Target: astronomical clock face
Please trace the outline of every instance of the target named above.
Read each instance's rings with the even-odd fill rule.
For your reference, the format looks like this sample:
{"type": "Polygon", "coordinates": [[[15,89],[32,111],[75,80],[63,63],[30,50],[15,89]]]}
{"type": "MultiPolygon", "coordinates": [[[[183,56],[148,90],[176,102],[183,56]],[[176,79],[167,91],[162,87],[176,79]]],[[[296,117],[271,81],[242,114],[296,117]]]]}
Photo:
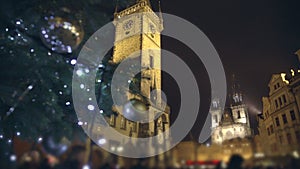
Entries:
{"type": "Polygon", "coordinates": [[[149,25],[149,26],[151,33],[155,34],[156,30],[154,25],[152,24],[149,25]]]}
{"type": "Polygon", "coordinates": [[[134,21],[132,20],[127,20],[129,21],[125,21],[125,23],[123,25],[123,29],[127,31],[131,29],[133,27],[134,21]]]}

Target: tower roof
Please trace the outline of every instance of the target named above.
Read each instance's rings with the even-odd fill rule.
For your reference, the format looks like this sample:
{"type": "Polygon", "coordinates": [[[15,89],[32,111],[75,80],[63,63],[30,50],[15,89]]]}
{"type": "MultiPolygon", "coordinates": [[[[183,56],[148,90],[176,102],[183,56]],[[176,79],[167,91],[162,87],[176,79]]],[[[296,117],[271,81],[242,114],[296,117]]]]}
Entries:
{"type": "Polygon", "coordinates": [[[227,108],[224,113],[221,120],[222,125],[229,125],[234,123],[231,110],[230,108],[227,108]]]}

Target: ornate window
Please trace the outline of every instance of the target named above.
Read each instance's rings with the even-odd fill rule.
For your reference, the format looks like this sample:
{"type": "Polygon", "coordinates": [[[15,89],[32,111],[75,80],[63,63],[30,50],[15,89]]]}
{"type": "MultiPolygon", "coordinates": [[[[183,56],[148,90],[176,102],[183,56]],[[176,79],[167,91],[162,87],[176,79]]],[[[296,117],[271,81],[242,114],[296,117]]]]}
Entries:
{"type": "Polygon", "coordinates": [[[240,111],[237,111],[237,118],[240,119],[241,118],[241,114],[240,111]]]}
{"type": "Polygon", "coordinates": [[[282,114],[283,123],[286,124],[288,122],[287,119],[286,114],[282,114]]]}
{"type": "Polygon", "coordinates": [[[290,113],[291,119],[292,121],[296,120],[296,116],[294,110],[291,110],[290,113]]]}
{"type": "Polygon", "coordinates": [[[283,98],[283,102],[286,103],[287,103],[286,96],[284,95],[281,97],[283,98]]]}
{"type": "Polygon", "coordinates": [[[280,126],[280,122],[278,116],[277,118],[276,116],[275,121],[277,127],[280,126]]]}
{"type": "Polygon", "coordinates": [[[215,123],[218,123],[218,116],[216,115],[214,115],[214,119],[215,123]]]}
{"type": "Polygon", "coordinates": [[[132,132],[137,132],[137,122],[132,122],[132,132]]]}
{"type": "Polygon", "coordinates": [[[121,116],[123,117],[121,117],[120,128],[126,130],[126,121],[125,117],[121,116]]]}
{"type": "Polygon", "coordinates": [[[112,126],[115,126],[115,121],[116,117],[113,113],[110,117],[110,122],[108,123],[112,126]]]}

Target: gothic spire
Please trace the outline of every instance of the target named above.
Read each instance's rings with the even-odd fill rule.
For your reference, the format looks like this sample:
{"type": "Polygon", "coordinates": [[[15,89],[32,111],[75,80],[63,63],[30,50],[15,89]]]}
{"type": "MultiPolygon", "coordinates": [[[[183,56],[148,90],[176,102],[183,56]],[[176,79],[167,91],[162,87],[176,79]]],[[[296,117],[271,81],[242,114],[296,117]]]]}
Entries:
{"type": "Polygon", "coordinates": [[[243,100],[241,91],[240,90],[240,86],[236,79],[234,73],[232,76],[232,94],[233,104],[237,104],[242,103],[243,100]]]}

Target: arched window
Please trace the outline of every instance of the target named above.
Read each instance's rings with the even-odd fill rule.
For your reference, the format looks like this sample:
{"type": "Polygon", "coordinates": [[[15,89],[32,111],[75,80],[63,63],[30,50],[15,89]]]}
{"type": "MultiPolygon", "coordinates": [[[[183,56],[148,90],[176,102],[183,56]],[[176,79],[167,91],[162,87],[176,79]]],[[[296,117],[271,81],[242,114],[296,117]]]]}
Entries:
{"type": "Polygon", "coordinates": [[[241,118],[241,114],[240,111],[237,111],[237,118],[240,119],[241,118]]]}

